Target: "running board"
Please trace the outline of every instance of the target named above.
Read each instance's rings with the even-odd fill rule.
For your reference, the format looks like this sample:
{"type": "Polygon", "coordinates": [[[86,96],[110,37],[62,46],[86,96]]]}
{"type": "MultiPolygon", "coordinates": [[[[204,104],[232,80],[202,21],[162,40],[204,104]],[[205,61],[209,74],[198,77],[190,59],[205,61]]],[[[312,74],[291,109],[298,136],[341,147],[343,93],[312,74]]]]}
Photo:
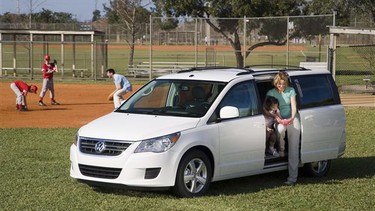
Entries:
{"type": "Polygon", "coordinates": [[[288,162],[279,162],[281,163],[276,163],[265,165],[263,169],[269,169],[274,168],[283,167],[288,165],[288,162]]]}

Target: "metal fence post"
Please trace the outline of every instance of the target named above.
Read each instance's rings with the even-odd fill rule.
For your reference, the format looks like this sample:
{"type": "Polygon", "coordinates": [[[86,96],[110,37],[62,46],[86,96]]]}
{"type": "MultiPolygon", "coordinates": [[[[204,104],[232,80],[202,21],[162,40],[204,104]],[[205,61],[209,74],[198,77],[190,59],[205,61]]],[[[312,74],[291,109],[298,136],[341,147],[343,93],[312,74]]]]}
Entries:
{"type": "Polygon", "coordinates": [[[29,61],[29,65],[31,73],[30,77],[31,79],[31,81],[34,77],[34,60],[33,62],[34,55],[33,57],[34,51],[33,38],[33,34],[30,34],[30,45],[29,56],[30,54],[29,61]]]}
{"type": "Polygon", "coordinates": [[[64,62],[65,64],[64,59],[64,37],[65,39],[64,34],[61,34],[61,76],[63,80],[64,78],[64,62]]]}
{"type": "Polygon", "coordinates": [[[287,47],[286,58],[286,65],[289,65],[289,15],[287,18],[287,28],[286,43],[287,47]]]}
{"type": "Polygon", "coordinates": [[[152,17],[150,14],[150,37],[149,52],[149,80],[152,80],[152,33],[153,35],[152,30],[152,17]]]}
{"type": "Polygon", "coordinates": [[[247,19],[245,15],[244,18],[244,24],[243,22],[244,26],[243,39],[243,49],[244,47],[243,52],[243,67],[247,66],[246,65],[246,51],[247,53],[246,46],[246,29],[247,31],[246,27],[247,19]]]}
{"type": "MultiPolygon", "coordinates": [[[[198,63],[198,18],[195,18],[195,26],[194,37],[195,53],[194,51],[195,55],[195,67],[197,67],[198,63]]],[[[206,65],[207,67],[207,64],[206,65]]]]}
{"type": "Polygon", "coordinates": [[[0,33],[0,79],[3,75],[3,62],[2,58],[3,52],[2,37],[2,33],[0,33]]]}

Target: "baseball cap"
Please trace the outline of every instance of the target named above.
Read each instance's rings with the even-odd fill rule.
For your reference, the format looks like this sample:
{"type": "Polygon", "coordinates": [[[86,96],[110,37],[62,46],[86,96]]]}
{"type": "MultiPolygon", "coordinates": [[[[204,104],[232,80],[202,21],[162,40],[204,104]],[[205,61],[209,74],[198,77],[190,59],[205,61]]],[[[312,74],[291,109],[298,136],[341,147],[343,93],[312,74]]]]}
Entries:
{"type": "Polygon", "coordinates": [[[31,92],[36,94],[38,89],[37,86],[33,85],[31,85],[30,88],[30,92],[31,92]]]}
{"type": "Polygon", "coordinates": [[[44,60],[50,60],[50,57],[47,53],[44,57],[44,60]]]}

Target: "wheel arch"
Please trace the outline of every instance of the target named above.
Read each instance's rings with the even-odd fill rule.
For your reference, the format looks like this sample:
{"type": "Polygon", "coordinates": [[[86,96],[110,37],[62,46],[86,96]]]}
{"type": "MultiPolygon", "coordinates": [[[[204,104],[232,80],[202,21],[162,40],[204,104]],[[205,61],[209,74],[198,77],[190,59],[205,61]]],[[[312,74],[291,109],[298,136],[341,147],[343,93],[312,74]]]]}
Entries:
{"type": "MultiPolygon", "coordinates": [[[[186,197],[189,198],[193,197],[202,196],[208,189],[213,177],[214,167],[214,161],[212,153],[207,146],[197,145],[199,146],[194,146],[185,151],[178,162],[178,166],[177,171],[175,177],[175,182],[174,186],[170,187],[170,189],[176,196],[184,198],[186,197]],[[196,176],[201,174],[197,171],[192,170],[193,174],[189,174],[187,182],[184,177],[185,177],[185,172],[187,169],[187,163],[190,167],[192,164],[194,167],[196,160],[200,160],[198,161],[204,163],[206,167],[201,169],[206,169],[206,175],[201,175],[202,177],[208,179],[203,182],[197,182],[196,176]],[[197,188],[198,192],[195,192],[195,188],[199,187],[197,188]],[[193,176],[193,178],[189,178],[189,176],[193,176]],[[196,182],[192,183],[193,179],[196,182]],[[194,160],[193,164],[190,163],[194,160]],[[198,186],[195,185],[198,184],[198,186]]],[[[189,166],[189,168],[189,173],[191,169],[189,166]]],[[[205,170],[202,170],[203,173],[205,170]]]]}
{"type": "Polygon", "coordinates": [[[315,178],[319,178],[323,177],[327,175],[331,167],[331,160],[323,160],[314,162],[307,163],[306,162],[302,168],[302,171],[304,175],[315,178]]]}
{"type": "Polygon", "coordinates": [[[201,145],[196,145],[198,146],[194,146],[189,149],[184,153],[179,162],[180,163],[183,157],[187,154],[191,152],[191,151],[198,150],[206,154],[208,157],[209,158],[212,170],[212,172],[210,172],[212,175],[211,174],[212,178],[215,171],[215,166],[214,157],[212,152],[208,147],[201,145]]]}

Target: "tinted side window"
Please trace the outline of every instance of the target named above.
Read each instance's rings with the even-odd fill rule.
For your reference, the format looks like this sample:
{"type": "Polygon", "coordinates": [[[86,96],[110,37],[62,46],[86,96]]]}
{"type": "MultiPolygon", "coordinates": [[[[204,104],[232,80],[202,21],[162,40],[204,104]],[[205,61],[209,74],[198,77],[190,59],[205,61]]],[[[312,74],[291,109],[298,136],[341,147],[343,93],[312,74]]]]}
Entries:
{"type": "Polygon", "coordinates": [[[300,108],[308,108],[320,106],[331,105],[338,103],[335,99],[335,92],[333,88],[333,81],[330,80],[329,75],[312,75],[310,76],[300,76],[293,79],[294,86],[297,92],[297,102],[300,108]]]}
{"type": "Polygon", "coordinates": [[[255,90],[254,83],[251,81],[246,81],[248,82],[243,82],[236,85],[231,88],[223,99],[219,106],[218,105],[218,110],[225,106],[233,106],[238,108],[240,113],[240,117],[252,116],[253,115],[258,114],[258,109],[257,96],[255,90]]]}

